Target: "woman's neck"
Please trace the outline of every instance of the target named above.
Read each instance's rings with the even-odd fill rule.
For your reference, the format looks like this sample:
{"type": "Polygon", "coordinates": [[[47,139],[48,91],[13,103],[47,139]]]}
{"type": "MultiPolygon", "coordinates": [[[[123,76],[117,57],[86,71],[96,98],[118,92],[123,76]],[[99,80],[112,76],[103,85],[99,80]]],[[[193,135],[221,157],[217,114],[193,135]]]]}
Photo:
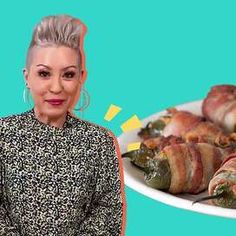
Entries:
{"type": "Polygon", "coordinates": [[[34,112],[37,119],[41,122],[49,125],[52,126],[60,128],[62,128],[66,120],[66,114],[58,117],[51,117],[42,113],[41,114],[35,106],[34,108],[34,112]]]}

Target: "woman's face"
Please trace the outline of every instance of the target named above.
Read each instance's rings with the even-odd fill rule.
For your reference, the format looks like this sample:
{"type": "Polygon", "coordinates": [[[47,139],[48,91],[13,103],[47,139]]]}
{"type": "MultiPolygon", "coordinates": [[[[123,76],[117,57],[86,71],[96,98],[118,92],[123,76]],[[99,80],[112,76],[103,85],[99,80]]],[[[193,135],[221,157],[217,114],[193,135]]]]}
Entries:
{"type": "Polygon", "coordinates": [[[28,69],[24,69],[24,76],[26,80],[31,93],[32,97],[34,101],[34,105],[38,112],[45,116],[53,118],[59,117],[65,115],[73,100],[77,92],[81,87],[80,76],[80,69],[78,63],[78,53],[74,50],[68,47],[62,46],[58,47],[51,47],[33,48],[31,52],[31,56],[30,65],[28,69]],[[59,100],[62,102],[53,102],[52,99],[59,100]]]}

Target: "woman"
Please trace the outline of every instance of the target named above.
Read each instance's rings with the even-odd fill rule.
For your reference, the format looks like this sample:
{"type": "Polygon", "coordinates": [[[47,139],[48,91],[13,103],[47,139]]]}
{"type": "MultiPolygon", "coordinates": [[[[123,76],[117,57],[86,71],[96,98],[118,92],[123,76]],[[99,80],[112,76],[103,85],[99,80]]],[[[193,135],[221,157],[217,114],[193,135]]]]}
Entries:
{"type": "Polygon", "coordinates": [[[124,229],[124,187],[118,157],[120,155],[116,139],[111,132],[99,126],[77,118],[72,112],[79,98],[85,79],[84,57],[82,45],[85,28],[81,22],[71,16],[61,15],[45,17],[35,28],[27,56],[26,67],[23,71],[26,85],[30,92],[34,101],[34,107],[23,113],[1,118],[0,123],[1,140],[0,173],[0,235],[61,235],[65,236],[76,235],[121,235],[124,229]]]}

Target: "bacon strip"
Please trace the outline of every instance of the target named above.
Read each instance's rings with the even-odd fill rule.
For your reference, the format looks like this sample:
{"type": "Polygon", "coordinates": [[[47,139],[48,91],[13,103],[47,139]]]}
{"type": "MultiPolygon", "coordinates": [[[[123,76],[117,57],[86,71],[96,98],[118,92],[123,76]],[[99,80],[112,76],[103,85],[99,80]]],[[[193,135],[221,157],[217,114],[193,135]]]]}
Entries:
{"type": "Polygon", "coordinates": [[[229,146],[230,142],[230,137],[226,135],[222,129],[217,125],[209,121],[204,121],[204,118],[191,113],[187,111],[181,111],[175,110],[175,111],[170,121],[166,126],[163,131],[163,136],[167,137],[171,135],[180,137],[187,142],[193,142],[198,143],[202,142],[206,143],[215,144],[222,147],[225,146],[229,146]]]}
{"type": "Polygon", "coordinates": [[[232,85],[216,85],[218,86],[213,86],[208,94],[206,99],[204,99],[202,107],[202,112],[205,117],[217,124],[229,132],[233,132],[235,131],[236,123],[236,86],[232,85]]]}
{"type": "Polygon", "coordinates": [[[174,194],[186,192],[195,194],[207,189],[210,180],[213,176],[215,172],[220,166],[224,158],[227,154],[221,149],[209,144],[205,143],[183,143],[181,144],[177,144],[165,147],[162,151],[168,159],[172,176],[170,185],[169,192],[174,194]]]}
{"type": "Polygon", "coordinates": [[[217,139],[220,139],[222,142],[225,141],[226,144],[228,140],[228,139],[224,134],[220,128],[214,124],[210,122],[200,122],[192,129],[183,135],[184,140],[185,140],[188,142],[192,141],[197,142],[204,142],[212,144],[214,144],[217,139]],[[223,136],[224,137],[224,141],[223,138],[223,136]]]}
{"type": "Polygon", "coordinates": [[[172,135],[177,136],[182,136],[188,131],[198,124],[198,123],[202,121],[203,118],[199,116],[193,114],[187,111],[175,111],[175,112],[172,117],[171,120],[166,126],[163,131],[163,135],[166,136],[172,135]]]}
{"type": "Polygon", "coordinates": [[[180,137],[178,137],[171,135],[167,137],[161,136],[154,138],[150,138],[142,142],[147,146],[147,147],[151,149],[155,149],[155,148],[160,150],[160,151],[165,147],[171,145],[180,143],[184,143],[184,140],[180,137]]]}
{"type": "Polygon", "coordinates": [[[189,157],[191,161],[192,165],[191,164],[192,171],[192,175],[190,176],[191,181],[189,181],[190,185],[189,184],[189,189],[186,189],[187,192],[193,193],[197,193],[201,184],[203,177],[203,163],[201,159],[201,153],[198,147],[192,143],[191,142],[188,146],[188,149],[190,153],[189,157]]]}

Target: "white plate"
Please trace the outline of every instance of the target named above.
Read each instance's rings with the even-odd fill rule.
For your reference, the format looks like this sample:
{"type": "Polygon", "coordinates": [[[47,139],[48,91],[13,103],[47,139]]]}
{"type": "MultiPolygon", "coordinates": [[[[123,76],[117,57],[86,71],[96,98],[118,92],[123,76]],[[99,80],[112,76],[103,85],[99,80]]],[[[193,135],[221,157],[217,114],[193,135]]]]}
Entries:
{"type": "MultiPolygon", "coordinates": [[[[231,218],[236,218],[236,209],[229,209],[216,206],[210,205],[206,203],[197,203],[192,206],[192,202],[198,198],[207,195],[207,191],[197,195],[185,194],[174,195],[160,191],[150,187],[145,184],[144,179],[143,172],[133,166],[128,158],[123,158],[123,164],[125,183],[127,186],[140,193],[151,198],[169,205],[180,208],[202,213],[206,214],[219,216],[231,218]]],[[[127,144],[134,142],[142,141],[141,140],[136,133],[141,129],[137,129],[127,133],[124,133],[118,137],[118,141],[120,145],[121,153],[127,152],[127,144]]],[[[187,110],[193,112],[194,114],[201,115],[201,107],[202,101],[197,101],[193,102],[180,105],[176,106],[177,109],[182,110],[187,110]]],[[[148,122],[157,119],[161,115],[166,114],[166,111],[163,111],[156,114],[150,116],[142,121],[144,127],[148,122]]]]}

